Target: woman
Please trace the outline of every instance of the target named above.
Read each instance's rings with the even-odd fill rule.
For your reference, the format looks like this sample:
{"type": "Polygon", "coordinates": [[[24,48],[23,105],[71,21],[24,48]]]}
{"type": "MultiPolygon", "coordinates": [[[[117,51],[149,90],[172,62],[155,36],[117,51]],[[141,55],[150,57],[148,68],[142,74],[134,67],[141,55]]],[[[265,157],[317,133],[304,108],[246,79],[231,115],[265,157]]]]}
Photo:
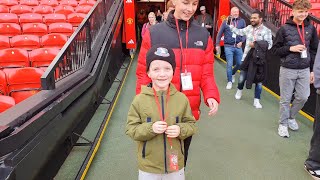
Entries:
{"type": "MultiPolygon", "coordinates": [[[[200,114],[199,108],[200,104],[200,91],[203,91],[204,101],[210,109],[208,114],[212,115],[216,114],[220,100],[220,97],[218,89],[216,85],[213,73],[213,65],[214,61],[213,54],[213,43],[208,31],[204,28],[203,28],[192,18],[198,6],[199,0],[172,0],[175,10],[169,12],[167,21],[160,23],[149,28],[146,32],[141,46],[136,73],[137,77],[136,92],[138,95],[141,89],[141,85],[145,85],[151,82],[146,73],[146,53],[150,47],[156,44],[165,44],[172,48],[175,54],[175,58],[177,67],[172,82],[176,87],[176,88],[187,96],[192,110],[193,115],[198,121],[200,114]]],[[[184,140],[184,147],[185,163],[187,162],[188,150],[191,142],[192,136],[184,140]]]]}
{"type": "Polygon", "coordinates": [[[141,36],[143,37],[146,31],[146,29],[147,29],[151,26],[156,24],[157,23],[155,14],[154,12],[150,12],[148,15],[148,21],[150,21],[144,24],[142,29],[141,36]]]}

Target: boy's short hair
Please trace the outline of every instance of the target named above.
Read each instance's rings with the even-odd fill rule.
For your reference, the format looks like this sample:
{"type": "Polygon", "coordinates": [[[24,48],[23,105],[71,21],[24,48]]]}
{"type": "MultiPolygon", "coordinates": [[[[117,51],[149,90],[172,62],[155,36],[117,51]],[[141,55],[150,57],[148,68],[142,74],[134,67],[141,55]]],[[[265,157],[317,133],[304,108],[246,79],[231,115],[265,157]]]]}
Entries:
{"type": "Polygon", "coordinates": [[[254,14],[258,14],[259,18],[263,18],[262,12],[260,10],[256,9],[253,9],[255,10],[251,13],[254,14]]]}
{"type": "Polygon", "coordinates": [[[172,0],[169,0],[167,3],[166,11],[167,10],[170,8],[175,8],[175,6],[173,4],[172,0]]]}
{"type": "Polygon", "coordinates": [[[293,4],[292,9],[309,9],[307,10],[311,9],[312,6],[309,0],[295,0],[293,4]]]}
{"type": "Polygon", "coordinates": [[[166,45],[153,45],[148,51],[146,55],[146,70],[148,73],[150,66],[151,62],[155,60],[160,60],[165,61],[171,64],[174,73],[176,66],[175,55],[172,49],[166,45]]]}

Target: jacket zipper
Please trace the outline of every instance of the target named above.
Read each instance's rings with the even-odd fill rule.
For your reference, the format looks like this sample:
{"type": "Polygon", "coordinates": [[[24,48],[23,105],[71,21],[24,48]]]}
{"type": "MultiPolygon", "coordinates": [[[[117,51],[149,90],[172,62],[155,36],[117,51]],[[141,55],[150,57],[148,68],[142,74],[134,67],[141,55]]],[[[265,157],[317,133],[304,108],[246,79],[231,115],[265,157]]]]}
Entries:
{"type": "MultiPolygon", "coordinates": [[[[168,173],[167,168],[167,164],[166,149],[166,137],[164,132],[163,134],[164,148],[164,161],[165,171],[166,175],[168,173]]],[[[161,102],[162,110],[162,117],[166,118],[165,117],[164,108],[164,104],[163,93],[161,96],[161,100],[162,104],[161,102]]]]}

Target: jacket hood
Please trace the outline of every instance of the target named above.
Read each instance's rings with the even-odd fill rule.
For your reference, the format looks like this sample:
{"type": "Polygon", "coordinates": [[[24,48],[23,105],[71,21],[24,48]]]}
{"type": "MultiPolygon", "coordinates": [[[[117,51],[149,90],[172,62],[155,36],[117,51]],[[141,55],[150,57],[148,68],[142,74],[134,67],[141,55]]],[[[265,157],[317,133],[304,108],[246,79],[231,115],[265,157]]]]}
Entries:
{"type": "MultiPolygon", "coordinates": [[[[286,22],[285,24],[296,26],[296,24],[293,20],[293,16],[290,16],[290,17],[286,22]]],[[[308,17],[304,20],[303,24],[304,22],[304,26],[307,26],[311,24],[309,23],[311,23],[309,18],[308,17]]]]}
{"type": "MultiPolygon", "coordinates": [[[[144,84],[141,88],[141,94],[150,95],[150,96],[154,96],[154,93],[151,82],[150,84],[146,86],[144,84]]],[[[170,92],[170,96],[171,96],[178,92],[174,85],[171,82],[169,86],[170,92]]],[[[162,94],[166,94],[167,91],[157,91],[157,96],[161,96],[162,94]]]]}
{"type": "MultiPolygon", "coordinates": [[[[173,14],[174,14],[174,10],[173,10],[169,12],[166,23],[171,27],[176,29],[176,23],[175,18],[173,14]]],[[[183,30],[187,29],[187,21],[181,20],[179,18],[178,22],[180,29],[183,30]]],[[[190,26],[194,18],[193,16],[192,16],[189,21],[189,26],[190,26]]]]}

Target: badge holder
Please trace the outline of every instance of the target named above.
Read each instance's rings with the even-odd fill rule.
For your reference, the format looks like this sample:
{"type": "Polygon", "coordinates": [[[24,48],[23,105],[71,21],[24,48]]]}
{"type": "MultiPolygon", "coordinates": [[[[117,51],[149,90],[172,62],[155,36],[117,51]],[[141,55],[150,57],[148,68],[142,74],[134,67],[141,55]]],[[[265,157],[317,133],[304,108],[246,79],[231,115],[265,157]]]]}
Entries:
{"type": "Polygon", "coordinates": [[[303,58],[307,58],[307,49],[303,50],[300,54],[300,57],[303,58]]]}
{"type": "Polygon", "coordinates": [[[232,38],[236,38],[236,34],[234,32],[232,35],[232,38]]]}
{"type": "Polygon", "coordinates": [[[193,88],[192,77],[191,72],[187,72],[187,70],[185,73],[181,73],[181,78],[182,90],[193,90],[193,88]]]}
{"type": "Polygon", "coordinates": [[[168,166],[166,167],[169,167],[170,171],[178,171],[179,169],[178,158],[178,154],[177,150],[173,149],[172,146],[171,146],[169,150],[167,152],[168,166]]]}
{"type": "Polygon", "coordinates": [[[204,23],[202,23],[201,26],[204,27],[204,23]]]}

